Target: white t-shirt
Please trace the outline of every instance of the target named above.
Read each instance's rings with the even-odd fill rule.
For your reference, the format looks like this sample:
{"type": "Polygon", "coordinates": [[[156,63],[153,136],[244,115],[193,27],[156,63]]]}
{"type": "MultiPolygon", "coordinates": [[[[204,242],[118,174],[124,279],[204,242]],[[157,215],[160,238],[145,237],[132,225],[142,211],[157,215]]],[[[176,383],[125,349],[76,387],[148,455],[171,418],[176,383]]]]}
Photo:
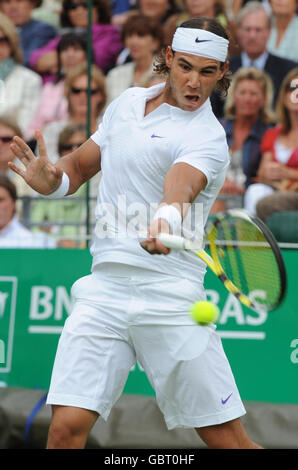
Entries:
{"type": "Polygon", "coordinates": [[[8,225],[0,231],[0,248],[29,248],[33,249],[38,248],[55,248],[56,244],[54,240],[49,237],[45,234],[41,233],[33,233],[29,230],[23,225],[19,221],[15,215],[8,225]]]}
{"type": "MultiPolygon", "coordinates": [[[[225,132],[213,113],[209,99],[195,112],[185,111],[165,103],[144,117],[146,102],[161,93],[166,84],[162,83],[149,88],[140,88],[136,87],[128,89],[109,105],[97,132],[90,137],[100,146],[102,174],[96,209],[97,224],[91,250],[93,257],[93,267],[102,262],[115,262],[128,264],[180,276],[182,269],[184,277],[198,279],[198,258],[194,259],[193,255],[183,252],[172,252],[166,256],[152,256],[142,249],[135,235],[127,236],[131,229],[142,230],[147,228],[157,206],[163,198],[163,187],[165,176],[173,164],[184,162],[202,171],[206,176],[208,184],[193,202],[202,204],[195,209],[203,208],[202,216],[197,218],[201,232],[206,222],[211,207],[223,184],[229,162],[229,155],[225,132]],[[139,210],[139,217],[135,216],[139,210]]],[[[205,264],[201,262],[202,279],[205,272],[205,264]]],[[[193,209],[191,215],[193,224],[195,213],[193,209]]]]}

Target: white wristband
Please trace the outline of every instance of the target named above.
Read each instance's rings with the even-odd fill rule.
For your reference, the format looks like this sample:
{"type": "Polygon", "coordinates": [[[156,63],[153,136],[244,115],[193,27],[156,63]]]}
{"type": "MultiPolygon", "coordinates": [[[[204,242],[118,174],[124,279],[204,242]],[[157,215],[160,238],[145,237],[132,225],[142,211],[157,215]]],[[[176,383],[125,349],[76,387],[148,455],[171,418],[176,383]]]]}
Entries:
{"type": "Polygon", "coordinates": [[[47,195],[42,195],[46,198],[53,199],[61,198],[65,196],[68,192],[70,183],[68,175],[64,172],[63,171],[62,180],[62,181],[59,187],[53,192],[47,195]]]}
{"type": "Polygon", "coordinates": [[[181,228],[182,218],[180,211],[173,205],[164,205],[157,209],[157,210],[154,216],[153,220],[161,219],[165,219],[168,223],[170,227],[172,233],[174,233],[179,229],[181,228]]]}

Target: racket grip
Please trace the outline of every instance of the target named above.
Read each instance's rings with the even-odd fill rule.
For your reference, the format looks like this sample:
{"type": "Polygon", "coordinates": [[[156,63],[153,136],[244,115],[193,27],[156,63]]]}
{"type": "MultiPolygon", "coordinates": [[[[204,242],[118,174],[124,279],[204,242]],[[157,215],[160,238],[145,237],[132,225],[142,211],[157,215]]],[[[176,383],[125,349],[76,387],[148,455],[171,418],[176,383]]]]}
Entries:
{"type": "Polygon", "coordinates": [[[176,250],[184,250],[185,248],[185,239],[182,237],[165,233],[159,233],[158,238],[161,242],[164,245],[168,248],[176,250]]]}

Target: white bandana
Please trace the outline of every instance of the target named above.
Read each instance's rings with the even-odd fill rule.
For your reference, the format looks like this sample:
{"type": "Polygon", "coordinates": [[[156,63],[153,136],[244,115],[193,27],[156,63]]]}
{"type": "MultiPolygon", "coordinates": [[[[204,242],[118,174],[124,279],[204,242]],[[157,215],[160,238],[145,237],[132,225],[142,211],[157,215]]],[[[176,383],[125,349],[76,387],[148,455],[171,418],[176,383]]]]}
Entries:
{"type": "Polygon", "coordinates": [[[172,50],[178,52],[187,53],[217,60],[221,62],[225,62],[227,57],[229,41],[228,40],[208,31],[200,29],[178,27],[174,35],[172,43],[172,50]]]}

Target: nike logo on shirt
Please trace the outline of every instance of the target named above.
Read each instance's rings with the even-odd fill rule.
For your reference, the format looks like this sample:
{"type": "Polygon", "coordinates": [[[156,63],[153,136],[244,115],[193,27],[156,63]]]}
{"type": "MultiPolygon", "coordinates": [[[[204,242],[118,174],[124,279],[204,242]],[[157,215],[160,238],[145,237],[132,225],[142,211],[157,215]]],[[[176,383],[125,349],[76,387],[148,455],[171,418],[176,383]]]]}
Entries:
{"type": "Polygon", "coordinates": [[[151,138],[166,138],[164,136],[160,136],[155,134],[153,134],[152,133],[151,138]]]}

